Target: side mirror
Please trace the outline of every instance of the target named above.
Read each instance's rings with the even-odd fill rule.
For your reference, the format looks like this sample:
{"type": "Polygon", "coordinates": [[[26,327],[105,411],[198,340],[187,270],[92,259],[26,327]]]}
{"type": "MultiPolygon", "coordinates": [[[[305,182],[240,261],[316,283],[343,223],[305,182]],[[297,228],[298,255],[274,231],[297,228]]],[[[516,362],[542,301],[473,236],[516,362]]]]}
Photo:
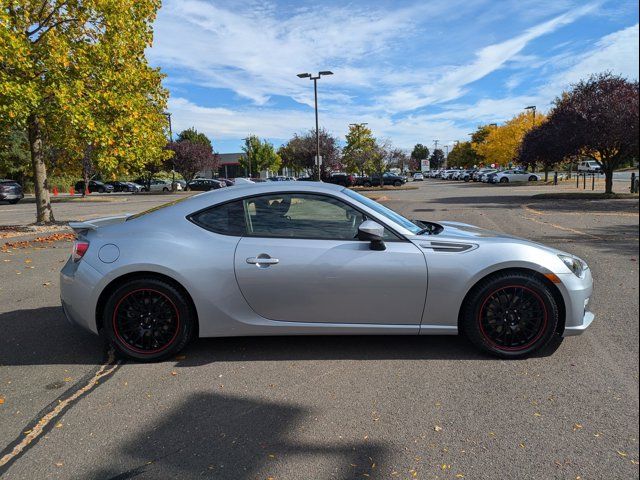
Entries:
{"type": "Polygon", "coordinates": [[[384,227],[376,222],[369,220],[365,220],[358,228],[358,239],[371,242],[370,249],[380,251],[387,249],[383,241],[384,227]]]}

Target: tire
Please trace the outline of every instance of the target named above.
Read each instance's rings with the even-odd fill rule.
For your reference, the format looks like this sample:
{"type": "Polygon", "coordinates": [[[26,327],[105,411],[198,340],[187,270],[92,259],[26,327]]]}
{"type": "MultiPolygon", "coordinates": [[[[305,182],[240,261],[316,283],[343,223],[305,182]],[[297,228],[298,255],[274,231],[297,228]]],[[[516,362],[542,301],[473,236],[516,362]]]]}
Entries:
{"type": "Polygon", "coordinates": [[[10,199],[12,200],[8,200],[8,203],[12,205],[18,204],[17,203],[21,200],[19,199],[10,199]]]}
{"type": "Polygon", "coordinates": [[[532,182],[538,181],[538,177],[533,175],[528,178],[528,181],[534,181],[532,182]]]}
{"type": "Polygon", "coordinates": [[[363,184],[364,187],[368,187],[367,188],[372,186],[371,182],[367,181],[366,180],[363,184]]]}
{"type": "Polygon", "coordinates": [[[393,184],[394,187],[398,187],[402,186],[402,182],[399,181],[395,181],[393,184]]]}
{"type": "Polygon", "coordinates": [[[105,193],[105,189],[102,187],[101,186],[98,190],[98,193],[105,193]]]}
{"type": "Polygon", "coordinates": [[[166,187],[163,187],[162,191],[164,192],[168,192],[170,190],[166,187]]]}
{"type": "Polygon", "coordinates": [[[154,362],[172,357],[185,347],[195,333],[195,315],[189,302],[182,293],[171,284],[155,278],[130,280],[118,287],[107,300],[103,313],[103,326],[102,333],[120,355],[133,360],[145,362],[154,362]],[[132,320],[132,315],[137,317],[139,312],[142,317],[132,320]],[[141,336],[135,337],[139,332],[141,336]]]}
{"type": "Polygon", "coordinates": [[[500,183],[509,183],[509,179],[505,177],[504,177],[500,179],[500,183]]]}
{"type": "Polygon", "coordinates": [[[464,180],[465,184],[466,183],[470,182],[470,178],[469,177],[465,177],[464,180]]]}
{"type": "Polygon", "coordinates": [[[460,327],[465,336],[476,346],[483,351],[502,358],[522,358],[544,348],[556,334],[556,330],[559,319],[559,310],[553,294],[547,286],[533,274],[515,272],[498,274],[481,281],[469,294],[465,300],[460,322],[460,327]],[[522,304],[523,310],[517,309],[522,304]]]}

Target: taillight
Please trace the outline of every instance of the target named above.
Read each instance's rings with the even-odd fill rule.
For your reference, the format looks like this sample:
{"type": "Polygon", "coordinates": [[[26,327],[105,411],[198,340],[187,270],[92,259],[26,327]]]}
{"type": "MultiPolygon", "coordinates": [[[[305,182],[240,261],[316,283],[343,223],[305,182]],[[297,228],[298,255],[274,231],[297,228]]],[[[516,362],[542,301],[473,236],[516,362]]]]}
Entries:
{"type": "Polygon", "coordinates": [[[80,261],[88,249],[89,245],[89,242],[80,240],[76,240],[73,244],[72,253],[72,261],[76,262],[80,261]]]}

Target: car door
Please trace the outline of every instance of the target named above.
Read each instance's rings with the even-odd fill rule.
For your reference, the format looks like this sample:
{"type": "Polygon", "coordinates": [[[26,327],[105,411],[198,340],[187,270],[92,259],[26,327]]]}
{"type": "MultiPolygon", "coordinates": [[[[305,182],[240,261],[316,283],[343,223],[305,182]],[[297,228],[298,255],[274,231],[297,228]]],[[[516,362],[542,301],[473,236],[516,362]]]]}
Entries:
{"type": "Polygon", "coordinates": [[[327,195],[304,193],[288,193],[257,196],[243,200],[247,233],[238,243],[234,259],[237,282],[247,302],[256,313],[270,320],[315,323],[420,325],[427,287],[427,273],[425,257],[417,247],[387,229],[385,236],[386,251],[370,250],[370,242],[357,240],[358,225],[366,218],[364,214],[341,200],[327,195]]]}

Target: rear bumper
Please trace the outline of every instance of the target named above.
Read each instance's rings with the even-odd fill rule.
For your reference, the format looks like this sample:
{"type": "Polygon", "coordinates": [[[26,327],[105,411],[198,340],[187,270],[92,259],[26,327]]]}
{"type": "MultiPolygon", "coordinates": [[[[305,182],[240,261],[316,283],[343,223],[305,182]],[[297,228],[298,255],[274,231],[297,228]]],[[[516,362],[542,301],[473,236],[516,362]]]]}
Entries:
{"type": "Polygon", "coordinates": [[[17,200],[24,198],[24,194],[22,193],[4,192],[6,193],[0,193],[0,200],[14,200],[19,199],[17,200]]]}
{"type": "Polygon", "coordinates": [[[81,261],[76,263],[69,259],[63,268],[60,273],[60,293],[61,303],[65,314],[69,322],[95,334],[98,333],[95,314],[95,288],[102,276],[99,272],[92,267],[85,261],[81,261]]]}

